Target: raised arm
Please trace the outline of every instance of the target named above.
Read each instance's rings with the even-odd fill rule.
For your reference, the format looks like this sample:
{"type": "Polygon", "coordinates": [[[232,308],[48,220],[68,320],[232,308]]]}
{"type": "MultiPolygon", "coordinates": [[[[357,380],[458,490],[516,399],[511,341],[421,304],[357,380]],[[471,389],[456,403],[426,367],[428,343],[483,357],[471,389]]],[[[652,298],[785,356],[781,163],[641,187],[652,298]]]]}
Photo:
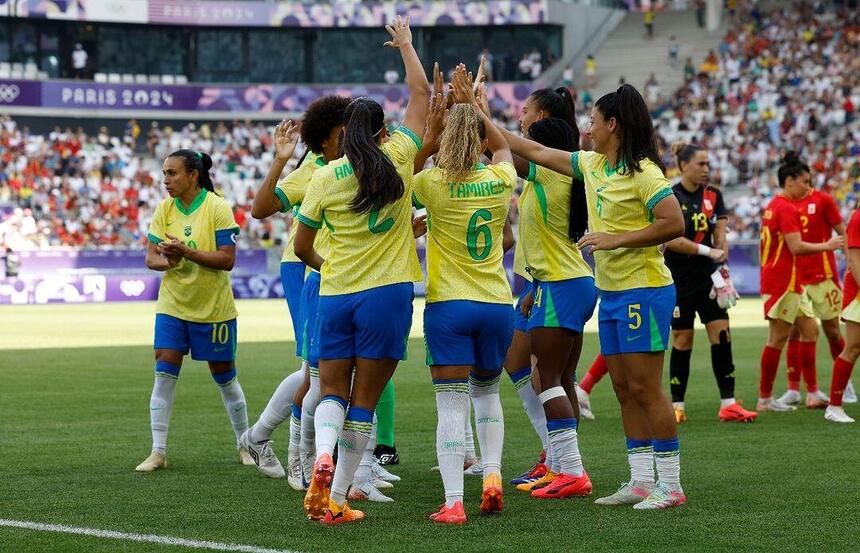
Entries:
{"type": "Polygon", "coordinates": [[[409,25],[409,16],[404,19],[398,16],[390,25],[386,25],[386,29],[391,36],[391,40],[384,43],[385,46],[399,49],[405,66],[405,80],[409,93],[409,97],[402,125],[410,129],[418,136],[423,135],[423,128],[429,107],[431,88],[419,58],[412,44],[412,35],[409,25]]]}
{"type": "Polygon", "coordinates": [[[254,197],[251,212],[252,217],[259,220],[264,219],[283,209],[282,202],[275,193],[277,183],[287,163],[293,154],[299,138],[298,127],[293,122],[284,120],[275,129],[273,135],[274,151],[275,157],[267,174],[254,197]]]}
{"type": "Polygon", "coordinates": [[[507,142],[501,132],[492,121],[485,111],[485,107],[476,95],[472,74],[466,72],[465,67],[461,65],[455,71],[453,79],[454,88],[458,97],[473,106],[478,114],[483,120],[488,143],[487,147],[492,153],[492,164],[505,162],[513,163],[513,158],[507,142]]]}
{"type": "Polygon", "coordinates": [[[506,140],[512,153],[536,164],[568,176],[574,176],[571,161],[571,156],[572,152],[545,147],[537,142],[521,137],[514,133],[510,132],[498,125],[495,126],[501,133],[506,140]]]}
{"type": "Polygon", "coordinates": [[[439,139],[444,128],[444,120],[446,108],[446,103],[442,93],[437,93],[431,98],[429,112],[427,117],[426,128],[422,142],[422,148],[416,156],[414,163],[414,173],[417,174],[423,169],[427,159],[438,151],[439,143],[439,139]]]}

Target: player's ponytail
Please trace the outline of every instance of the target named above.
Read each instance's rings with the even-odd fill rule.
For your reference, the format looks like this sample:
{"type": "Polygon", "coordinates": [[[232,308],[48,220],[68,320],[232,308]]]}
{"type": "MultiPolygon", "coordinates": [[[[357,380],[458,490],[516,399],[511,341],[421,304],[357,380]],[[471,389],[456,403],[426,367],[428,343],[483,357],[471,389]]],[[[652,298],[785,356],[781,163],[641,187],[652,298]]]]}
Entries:
{"type": "Polygon", "coordinates": [[[186,149],[180,149],[172,153],[167,157],[177,157],[182,158],[186,172],[191,173],[193,170],[198,172],[197,182],[200,187],[210,192],[215,192],[214,185],[209,174],[213,164],[211,157],[206,153],[194,150],[186,149]]]}
{"type": "Polygon", "coordinates": [[[440,147],[436,159],[436,166],[441,169],[446,180],[450,182],[458,182],[463,180],[474,170],[475,166],[481,159],[482,145],[486,132],[483,120],[478,116],[474,107],[468,104],[456,104],[451,107],[445,127],[440,138],[440,147]]]}
{"type": "Polygon", "coordinates": [[[641,171],[640,160],[649,159],[665,173],[665,167],[658,153],[657,139],[650,113],[644,99],[635,87],[625,83],[614,92],[604,95],[596,102],[595,106],[607,121],[615,117],[620,132],[618,152],[618,160],[622,165],[619,174],[630,174],[641,171]]]}
{"type": "Polygon", "coordinates": [[[680,142],[676,142],[671,147],[671,151],[676,158],[679,170],[681,169],[681,165],[684,164],[689,163],[697,153],[704,150],[704,148],[697,144],[691,144],[680,142]]]}
{"type": "Polygon", "coordinates": [[[357,194],[349,205],[352,210],[359,213],[365,213],[393,202],[402,197],[404,193],[404,185],[393,164],[378,146],[384,127],[384,111],[378,102],[365,97],[354,99],[348,106],[344,114],[345,122],[341,146],[351,165],[359,185],[357,194]]]}
{"type": "Polygon", "coordinates": [[[572,128],[576,135],[577,139],[577,146],[573,149],[578,151],[578,139],[580,134],[576,120],[575,113],[575,103],[572,95],[570,91],[567,87],[560,87],[555,89],[545,88],[534,91],[530,96],[534,104],[537,109],[546,113],[548,117],[558,118],[564,120],[572,128]]]}
{"type": "Polygon", "coordinates": [[[809,166],[803,162],[795,151],[788,151],[784,156],[781,164],[778,170],[778,182],[780,187],[783,188],[788,178],[795,178],[806,173],[811,173],[809,166]]]}
{"type": "MultiPolygon", "coordinates": [[[[564,120],[557,118],[550,118],[537,121],[529,127],[528,134],[534,140],[544,146],[565,151],[575,151],[579,149],[579,137],[577,132],[564,120]]],[[[571,184],[568,236],[573,241],[577,241],[586,233],[588,221],[587,203],[583,181],[573,178],[571,184]]]]}

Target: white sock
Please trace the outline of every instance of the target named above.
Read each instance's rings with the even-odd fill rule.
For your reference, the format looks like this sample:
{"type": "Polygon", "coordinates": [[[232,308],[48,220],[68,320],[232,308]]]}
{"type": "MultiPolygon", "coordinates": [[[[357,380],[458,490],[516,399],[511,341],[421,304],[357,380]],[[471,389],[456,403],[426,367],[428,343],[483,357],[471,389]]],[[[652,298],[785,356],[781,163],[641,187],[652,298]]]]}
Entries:
{"type": "Polygon", "coordinates": [[[531,378],[531,367],[529,366],[522,370],[510,375],[514,385],[523,403],[524,409],[534,429],[541,441],[543,450],[547,452],[549,448],[549,442],[546,427],[546,419],[542,404],[533,388],[531,378]]]}
{"type": "Polygon", "coordinates": [[[439,466],[445,492],[446,507],[451,507],[458,501],[463,501],[464,493],[464,481],[463,466],[466,455],[466,428],[471,426],[469,419],[469,387],[465,379],[456,381],[434,381],[437,412],[436,447],[439,466]]]}
{"type": "Polygon", "coordinates": [[[295,392],[301,384],[303,377],[303,373],[300,369],[283,379],[274,392],[258,420],[251,428],[249,438],[257,444],[270,439],[275,429],[291,415],[291,408],[295,392]]]}
{"type": "Polygon", "coordinates": [[[721,408],[729,407],[730,406],[736,402],[736,401],[734,397],[729,397],[731,398],[725,398],[720,400],[720,404],[721,408]]]}
{"type": "Polygon", "coordinates": [[[336,396],[326,396],[319,404],[316,410],[315,419],[315,449],[317,458],[325,453],[332,455],[342,429],[346,413],[345,408],[346,401],[336,396]]]}
{"type": "MultiPolygon", "coordinates": [[[[470,401],[467,411],[467,415],[464,426],[465,434],[464,440],[465,446],[465,458],[470,459],[477,459],[477,453],[475,448],[473,428],[472,427],[471,404],[470,401]]],[[[467,389],[468,391],[468,384],[467,389]]]]}
{"type": "Polygon", "coordinates": [[[547,421],[549,437],[560,471],[563,473],[575,476],[579,476],[583,474],[584,469],[578,444],[578,438],[576,428],[576,418],[569,419],[551,419],[547,421]]]}
{"type": "Polygon", "coordinates": [[[338,461],[336,467],[331,489],[331,499],[339,505],[343,505],[350,485],[353,481],[357,470],[365,453],[366,447],[370,437],[372,426],[373,412],[357,407],[350,407],[345,419],[338,444],[338,461]]]}
{"type": "Polygon", "coordinates": [[[219,390],[220,390],[225,409],[229,417],[236,437],[237,445],[240,437],[248,428],[247,408],[243,391],[237,377],[233,377],[230,381],[223,385],[219,384],[219,390]]]}
{"type": "Polygon", "coordinates": [[[150,401],[150,411],[152,442],[152,450],[165,456],[169,423],[174,401],[174,395],[177,378],[163,373],[156,373],[150,401]]]}
{"type": "Polygon", "coordinates": [[[501,462],[504,439],[504,420],[499,391],[499,375],[487,380],[481,380],[471,377],[469,381],[470,393],[475,411],[476,427],[482,458],[483,477],[486,478],[491,474],[501,475],[501,462]]]}
{"type": "Polygon", "coordinates": [[[667,440],[659,440],[655,439],[653,445],[658,481],[666,485],[674,490],[680,490],[680,456],[678,439],[677,437],[667,440]]]}
{"type": "Polygon", "coordinates": [[[551,472],[557,475],[560,471],[560,464],[557,456],[553,447],[552,443],[550,443],[545,451],[546,451],[546,459],[545,463],[551,472]]]}
{"type": "Polygon", "coordinates": [[[300,450],[302,454],[313,453],[315,450],[314,435],[315,437],[315,413],[320,401],[320,385],[318,368],[313,367],[309,367],[310,377],[310,387],[302,402],[301,431],[301,437],[300,450]]]}
{"type": "Polygon", "coordinates": [[[680,409],[685,410],[685,404],[682,400],[682,402],[673,402],[672,404],[673,408],[677,408],[680,409]]]}
{"type": "Polygon", "coordinates": [[[290,437],[288,449],[288,458],[291,462],[297,459],[300,451],[301,433],[301,410],[296,405],[292,405],[292,413],[290,417],[290,437]]]}
{"type": "Polygon", "coordinates": [[[363,483],[372,479],[372,465],[374,461],[373,451],[376,445],[376,433],[377,419],[374,413],[371,432],[354,478],[354,484],[357,485],[363,483]]]}
{"type": "Polygon", "coordinates": [[[628,462],[630,467],[631,481],[653,485],[655,481],[654,470],[654,454],[651,440],[636,440],[627,438],[627,450],[628,462]]]}

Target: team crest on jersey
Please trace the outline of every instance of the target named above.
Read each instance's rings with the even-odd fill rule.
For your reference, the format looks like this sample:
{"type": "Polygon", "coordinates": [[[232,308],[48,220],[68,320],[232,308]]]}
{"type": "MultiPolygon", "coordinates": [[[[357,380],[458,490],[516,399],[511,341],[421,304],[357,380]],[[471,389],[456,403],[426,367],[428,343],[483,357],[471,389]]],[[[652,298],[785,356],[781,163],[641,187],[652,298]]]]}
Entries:
{"type": "Polygon", "coordinates": [[[714,209],[711,200],[706,198],[703,202],[704,206],[706,210],[711,211],[714,209]]]}
{"type": "Polygon", "coordinates": [[[192,228],[190,225],[186,225],[184,228],[184,233],[186,237],[190,237],[192,232],[192,228]]]}
{"type": "Polygon", "coordinates": [[[808,203],[807,210],[808,214],[813,215],[816,213],[816,206],[814,203],[810,203],[809,205],[808,203]]]}

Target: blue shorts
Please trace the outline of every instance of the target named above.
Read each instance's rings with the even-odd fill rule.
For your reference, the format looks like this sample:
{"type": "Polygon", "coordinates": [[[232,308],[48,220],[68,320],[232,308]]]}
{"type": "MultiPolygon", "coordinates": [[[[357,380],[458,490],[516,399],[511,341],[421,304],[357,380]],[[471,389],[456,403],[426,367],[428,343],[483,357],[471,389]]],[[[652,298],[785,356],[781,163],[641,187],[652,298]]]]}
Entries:
{"type": "Polygon", "coordinates": [[[305,360],[310,366],[318,367],[318,336],[317,315],[319,303],[319,293],[321,277],[319,273],[311,271],[306,278],[302,292],[302,298],[301,298],[303,325],[302,330],[302,347],[301,358],[305,360]]]}
{"type": "Polygon", "coordinates": [[[320,359],[345,359],[357,357],[372,359],[403,359],[406,352],[406,344],[410,331],[413,311],[414,285],[410,282],[387,285],[349,294],[320,296],[317,315],[318,339],[318,354],[320,359]]]}
{"type": "Polygon", "coordinates": [[[424,330],[428,365],[470,365],[480,369],[500,372],[513,336],[513,314],[508,304],[498,304],[464,300],[453,300],[427,304],[424,313],[424,330]]]}
{"type": "Polygon", "coordinates": [[[669,332],[676,296],[674,284],[662,287],[633,289],[624,291],[600,291],[599,324],[599,336],[602,355],[612,355],[624,353],[657,352],[666,350],[668,346],[669,332]]]}
{"type": "Polygon", "coordinates": [[[519,295],[514,311],[514,326],[515,330],[525,333],[528,333],[528,317],[522,314],[521,307],[522,302],[527,295],[533,291],[533,285],[531,281],[525,281],[522,289],[519,295]]]}
{"type": "Polygon", "coordinates": [[[302,330],[303,326],[302,322],[301,299],[305,275],[305,264],[300,262],[282,262],[280,265],[280,274],[282,286],[290,315],[294,331],[295,339],[297,343],[296,355],[301,357],[302,347],[302,330]]]}
{"type": "Polygon", "coordinates": [[[237,322],[235,318],[231,320],[217,323],[198,323],[186,321],[163,313],[157,313],[155,318],[154,349],[169,349],[178,351],[185,355],[191,352],[192,359],[202,361],[231,361],[235,360],[237,346],[237,322]]]}
{"type": "Polygon", "coordinates": [[[566,280],[549,282],[535,281],[535,295],[534,302],[528,322],[528,329],[541,328],[562,328],[571,330],[581,334],[587,321],[592,317],[597,301],[597,290],[592,277],[581,277],[566,280]]]}

